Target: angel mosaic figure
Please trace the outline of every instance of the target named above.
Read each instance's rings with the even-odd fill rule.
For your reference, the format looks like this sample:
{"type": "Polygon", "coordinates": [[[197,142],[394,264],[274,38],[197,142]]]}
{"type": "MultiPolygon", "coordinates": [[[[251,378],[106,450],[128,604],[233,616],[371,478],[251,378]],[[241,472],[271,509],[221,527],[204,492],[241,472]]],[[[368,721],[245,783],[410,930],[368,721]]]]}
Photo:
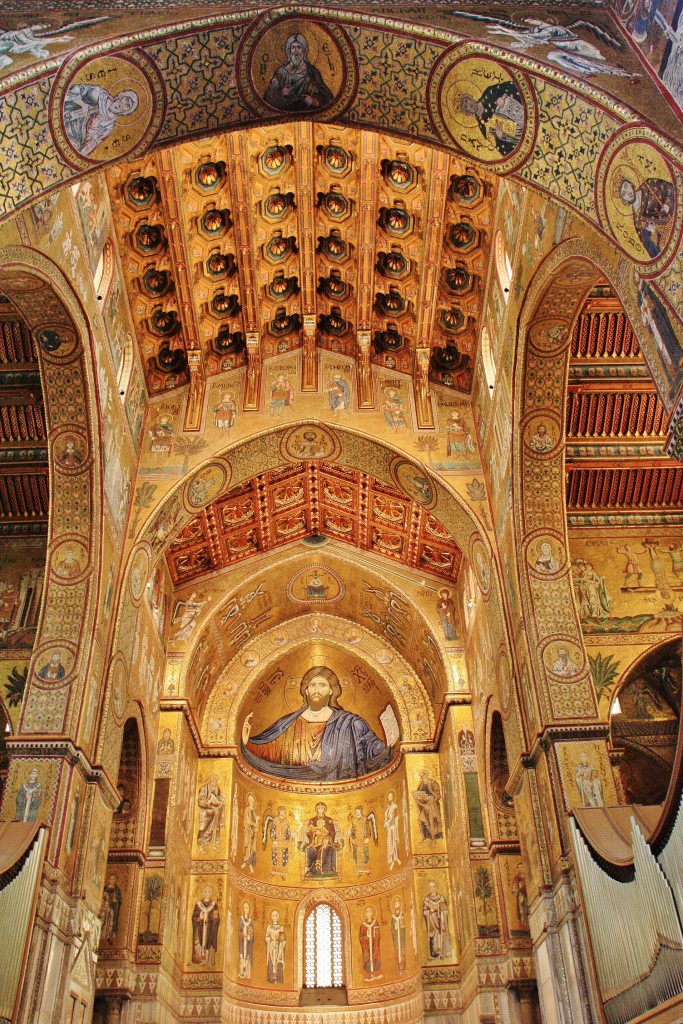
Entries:
{"type": "Polygon", "coordinates": [[[374,839],[374,844],[378,847],[378,833],[376,817],[373,809],[366,815],[361,804],[354,808],[353,813],[349,816],[350,824],[349,836],[354,865],[358,878],[363,874],[369,875],[369,853],[370,839],[374,839]]]}
{"type": "Polygon", "coordinates": [[[553,24],[539,19],[525,18],[521,24],[508,19],[492,17],[486,14],[458,11],[458,16],[487,23],[486,27],[490,35],[501,35],[506,37],[506,44],[515,50],[523,52],[536,47],[546,47],[545,59],[566,71],[581,77],[597,74],[636,77],[630,72],[608,61],[596,44],[580,37],[574,29],[582,28],[615,50],[623,52],[623,43],[598,25],[585,20],[578,20],[567,26],[553,24]]]}
{"type": "Polygon", "coordinates": [[[275,816],[267,813],[264,817],[262,833],[262,845],[265,850],[269,837],[271,842],[271,874],[286,878],[289,861],[289,852],[293,837],[285,806],[279,806],[275,816]]]}
{"type": "Polygon", "coordinates": [[[96,24],[108,18],[104,16],[70,23],[60,28],[53,29],[45,23],[38,23],[20,28],[0,31],[0,70],[13,64],[13,57],[29,54],[36,59],[47,59],[50,55],[47,46],[70,41],[75,37],[65,34],[71,30],[96,24]]]}

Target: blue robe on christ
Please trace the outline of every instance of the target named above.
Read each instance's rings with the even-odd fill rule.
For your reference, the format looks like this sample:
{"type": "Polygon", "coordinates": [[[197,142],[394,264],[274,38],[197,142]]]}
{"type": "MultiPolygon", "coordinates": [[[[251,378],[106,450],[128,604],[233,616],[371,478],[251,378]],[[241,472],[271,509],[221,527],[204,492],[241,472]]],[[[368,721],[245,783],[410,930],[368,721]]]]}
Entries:
{"type": "MultiPolygon", "coordinates": [[[[360,777],[378,770],[387,765],[392,759],[393,751],[384,744],[360,716],[335,707],[326,723],[322,741],[320,759],[309,764],[299,765],[275,763],[260,757],[242,743],[241,750],[243,758],[249,765],[262,773],[280,778],[306,782],[328,782],[360,777]]],[[[306,709],[302,709],[282,717],[258,735],[249,738],[249,745],[262,745],[272,742],[289,729],[306,709]]]]}

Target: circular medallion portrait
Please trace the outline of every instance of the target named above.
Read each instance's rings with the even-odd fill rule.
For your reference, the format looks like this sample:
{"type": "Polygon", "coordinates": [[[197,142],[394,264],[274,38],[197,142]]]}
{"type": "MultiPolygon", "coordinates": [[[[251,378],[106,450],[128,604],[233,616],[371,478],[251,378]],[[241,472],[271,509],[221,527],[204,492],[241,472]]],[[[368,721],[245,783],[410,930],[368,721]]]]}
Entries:
{"type": "Polygon", "coordinates": [[[341,446],[335,435],[330,431],[322,427],[311,425],[305,425],[288,430],[281,443],[281,453],[286,460],[298,462],[303,460],[322,459],[329,461],[336,459],[341,452],[341,446]]]}
{"type": "Polygon", "coordinates": [[[571,641],[561,641],[556,643],[552,643],[544,650],[543,659],[547,669],[556,676],[565,678],[577,676],[581,671],[583,666],[583,657],[577,645],[571,641]]]}
{"type": "Polygon", "coordinates": [[[75,353],[78,343],[75,333],[70,328],[57,327],[47,327],[37,331],[38,341],[43,352],[48,358],[67,359],[75,353]]]}
{"type": "Polygon", "coordinates": [[[137,602],[142,598],[149,573],[150,565],[150,559],[146,548],[140,547],[134,554],[132,563],[130,577],[130,588],[133,599],[137,602]]]}
{"type": "Polygon", "coordinates": [[[512,72],[493,59],[470,55],[454,59],[452,50],[436,64],[428,86],[428,107],[433,124],[446,143],[453,144],[478,161],[506,171],[523,163],[533,148],[536,129],[536,109],[530,85],[522,74],[512,72]]]}
{"type": "Polygon", "coordinates": [[[61,155],[74,167],[85,171],[97,163],[132,155],[148,147],[160,129],[165,111],[165,94],[163,84],[155,65],[145,54],[134,50],[125,55],[99,56],[86,60],[76,57],[64,65],[54,85],[50,102],[50,117],[53,136],[61,155]]]}
{"type": "Polygon", "coordinates": [[[340,599],[343,595],[345,590],[343,582],[335,572],[320,564],[314,564],[298,571],[290,580],[287,586],[287,596],[296,603],[303,604],[319,604],[332,603],[340,599]]]}
{"type": "Polygon", "coordinates": [[[125,678],[126,672],[124,662],[119,660],[114,667],[111,677],[111,695],[112,707],[116,720],[120,724],[123,718],[125,708],[126,696],[126,689],[125,678]]]}
{"type": "Polygon", "coordinates": [[[399,457],[392,461],[390,468],[390,475],[393,482],[407,497],[419,504],[431,508],[436,504],[436,492],[425,470],[419,466],[403,458],[399,457]]]}
{"type": "Polygon", "coordinates": [[[76,471],[82,469],[87,459],[87,439],[74,431],[70,430],[60,433],[55,439],[53,448],[55,460],[61,471],[76,471]]]}
{"type": "Polygon", "coordinates": [[[569,341],[569,325],[566,321],[556,318],[547,318],[534,321],[529,330],[529,340],[535,349],[545,354],[553,354],[562,350],[569,341]]]}
{"type": "Polygon", "coordinates": [[[214,463],[204,467],[197,472],[187,486],[185,496],[185,500],[188,507],[194,510],[202,508],[215,499],[229,481],[227,469],[223,464],[214,463]]]}
{"type": "Polygon", "coordinates": [[[309,18],[291,17],[282,18],[270,13],[246,37],[240,46],[237,59],[238,87],[246,104],[259,116],[277,115],[336,118],[350,106],[356,91],[358,76],[354,52],[349,40],[340,27],[331,28],[309,18]]]}
{"type": "Polygon", "coordinates": [[[479,587],[484,597],[487,597],[490,591],[491,583],[491,572],[489,558],[484,545],[480,539],[476,538],[471,546],[471,560],[479,587]]]}
{"type": "Polygon", "coordinates": [[[73,666],[73,656],[70,650],[63,647],[49,648],[44,652],[38,655],[36,659],[36,675],[41,681],[51,683],[63,680],[69,675],[73,666]]]}
{"type": "Polygon", "coordinates": [[[394,702],[378,670],[353,655],[328,646],[323,642],[317,643],[315,655],[298,650],[281,658],[278,674],[270,672],[255,680],[238,716],[238,741],[243,761],[252,768],[266,775],[301,783],[332,783],[361,777],[386,768],[399,753],[400,727],[394,702]]]}
{"type": "Polygon", "coordinates": [[[498,660],[498,678],[501,706],[504,716],[507,716],[511,705],[512,689],[512,674],[509,656],[504,652],[500,652],[498,660]]]}
{"type": "Polygon", "coordinates": [[[555,422],[549,416],[535,416],[529,421],[524,430],[524,440],[526,448],[535,455],[546,455],[554,451],[559,441],[560,433],[555,422]]]}
{"type": "Polygon", "coordinates": [[[538,576],[543,577],[553,576],[563,568],[565,563],[565,556],[561,545],[556,539],[545,536],[531,542],[527,549],[527,560],[530,567],[538,576]]]}
{"type": "Polygon", "coordinates": [[[607,228],[623,251],[639,264],[651,264],[654,271],[666,264],[675,252],[680,235],[683,213],[679,198],[680,180],[663,154],[654,144],[631,131],[623,133],[608,146],[602,157],[596,177],[597,203],[603,226],[607,228]]]}
{"type": "Polygon", "coordinates": [[[86,546],[82,543],[73,541],[66,541],[58,546],[55,550],[52,557],[52,572],[63,582],[72,580],[80,576],[86,567],[88,558],[86,546]]]}

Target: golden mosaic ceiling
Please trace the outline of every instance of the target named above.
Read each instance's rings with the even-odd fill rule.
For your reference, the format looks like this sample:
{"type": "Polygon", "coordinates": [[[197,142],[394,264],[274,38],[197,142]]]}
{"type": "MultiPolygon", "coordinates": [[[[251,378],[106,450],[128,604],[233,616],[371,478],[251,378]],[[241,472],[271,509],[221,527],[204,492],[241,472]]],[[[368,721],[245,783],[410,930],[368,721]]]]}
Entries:
{"type": "Polygon", "coordinates": [[[369,363],[422,376],[468,394],[470,388],[488,257],[495,190],[494,180],[439,151],[379,134],[303,122],[227,134],[167,150],[108,171],[108,183],[120,250],[149,393],[153,395],[193,382],[187,429],[193,429],[192,408],[200,400],[206,378],[243,365],[250,366],[243,408],[256,408],[262,359],[303,348],[302,390],[316,389],[316,346],[358,359],[360,405],[370,404],[369,363]]]}

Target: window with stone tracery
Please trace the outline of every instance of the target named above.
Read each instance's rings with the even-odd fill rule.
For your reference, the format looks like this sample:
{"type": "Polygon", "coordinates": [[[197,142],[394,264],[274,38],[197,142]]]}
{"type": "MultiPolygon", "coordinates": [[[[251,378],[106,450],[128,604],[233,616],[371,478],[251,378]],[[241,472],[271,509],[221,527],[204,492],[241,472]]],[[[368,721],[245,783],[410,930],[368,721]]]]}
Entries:
{"type": "Polygon", "coordinates": [[[341,920],[334,908],[325,903],[318,903],[309,911],[304,924],[304,987],[309,988],[343,987],[342,939],[341,920]]]}

